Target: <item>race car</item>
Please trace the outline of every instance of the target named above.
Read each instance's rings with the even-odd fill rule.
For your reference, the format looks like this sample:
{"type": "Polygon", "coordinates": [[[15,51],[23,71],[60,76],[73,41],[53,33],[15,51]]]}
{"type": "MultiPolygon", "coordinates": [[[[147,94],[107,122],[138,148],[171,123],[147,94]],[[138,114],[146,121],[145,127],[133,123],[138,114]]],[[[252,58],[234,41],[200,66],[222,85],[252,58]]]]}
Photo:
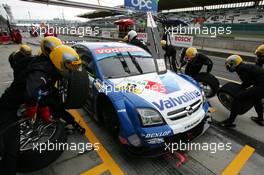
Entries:
{"type": "Polygon", "coordinates": [[[131,152],[138,155],[152,156],[165,153],[164,148],[165,143],[177,142],[180,140],[187,142],[202,134],[209,126],[207,120],[210,116],[209,105],[199,84],[190,77],[180,73],[175,73],[169,70],[163,73],[158,73],[156,61],[150,54],[141,48],[124,43],[114,42],[84,42],[75,44],[73,47],[78,53],[83,62],[83,68],[87,71],[90,81],[89,91],[91,92],[87,101],[85,108],[98,122],[102,122],[107,128],[118,136],[120,143],[126,147],[131,152]]]}

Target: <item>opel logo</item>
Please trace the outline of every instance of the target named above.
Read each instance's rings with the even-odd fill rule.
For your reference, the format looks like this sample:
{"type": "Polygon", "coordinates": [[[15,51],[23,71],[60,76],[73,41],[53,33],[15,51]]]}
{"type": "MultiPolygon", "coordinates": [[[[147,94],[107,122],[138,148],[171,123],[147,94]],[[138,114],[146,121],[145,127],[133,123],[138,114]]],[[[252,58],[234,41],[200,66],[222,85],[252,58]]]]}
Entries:
{"type": "Polygon", "coordinates": [[[186,107],[186,110],[189,116],[190,115],[194,112],[194,110],[191,106],[187,106],[189,107],[186,107]]]}

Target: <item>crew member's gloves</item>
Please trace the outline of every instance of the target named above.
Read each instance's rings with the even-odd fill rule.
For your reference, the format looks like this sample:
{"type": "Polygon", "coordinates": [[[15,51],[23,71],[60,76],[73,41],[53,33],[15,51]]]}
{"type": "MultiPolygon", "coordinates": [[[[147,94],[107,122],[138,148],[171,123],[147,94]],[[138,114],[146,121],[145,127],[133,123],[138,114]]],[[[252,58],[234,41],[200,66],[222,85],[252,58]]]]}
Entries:
{"type": "Polygon", "coordinates": [[[52,119],[50,112],[50,110],[48,106],[43,106],[39,107],[38,111],[40,115],[45,122],[50,122],[52,119]]]}
{"type": "Polygon", "coordinates": [[[37,111],[37,106],[26,106],[26,111],[25,115],[30,118],[33,119],[35,118],[37,111]]]}

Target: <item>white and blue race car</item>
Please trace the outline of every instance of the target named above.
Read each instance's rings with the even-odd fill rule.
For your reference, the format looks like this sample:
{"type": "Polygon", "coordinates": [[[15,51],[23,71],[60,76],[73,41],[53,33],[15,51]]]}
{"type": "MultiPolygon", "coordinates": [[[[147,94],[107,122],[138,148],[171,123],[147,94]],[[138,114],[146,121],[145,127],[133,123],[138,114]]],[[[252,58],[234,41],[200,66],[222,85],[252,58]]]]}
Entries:
{"type": "Polygon", "coordinates": [[[79,53],[90,80],[90,95],[84,108],[98,121],[104,123],[106,127],[117,134],[121,144],[125,146],[134,153],[140,155],[148,155],[163,154],[165,143],[176,142],[180,140],[189,141],[200,135],[208,128],[207,121],[209,114],[209,105],[198,83],[191,78],[181,73],[175,73],[169,70],[162,74],[157,73],[155,61],[149,53],[138,47],[123,43],[113,42],[86,42],[77,44],[72,47],[79,53]]]}

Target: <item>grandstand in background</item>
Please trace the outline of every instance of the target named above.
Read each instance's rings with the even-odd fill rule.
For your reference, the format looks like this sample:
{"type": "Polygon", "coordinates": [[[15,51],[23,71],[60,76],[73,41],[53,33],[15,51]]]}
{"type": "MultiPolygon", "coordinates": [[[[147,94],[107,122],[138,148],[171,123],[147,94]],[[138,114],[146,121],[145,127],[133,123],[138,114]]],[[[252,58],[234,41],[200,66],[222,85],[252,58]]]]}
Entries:
{"type": "Polygon", "coordinates": [[[241,35],[245,34],[249,35],[253,33],[255,35],[264,34],[264,0],[256,2],[252,1],[251,2],[233,3],[227,4],[215,5],[200,7],[195,7],[176,9],[162,11],[162,13],[167,15],[171,19],[180,19],[190,24],[200,24],[201,26],[212,27],[218,27],[220,26],[225,27],[229,26],[232,27],[232,33],[235,34],[241,34],[241,35]]]}
{"type": "MultiPolygon", "coordinates": [[[[217,2],[215,1],[204,1],[204,6],[200,6],[180,8],[175,9],[163,10],[160,11],[159,14],[166,15],[168,19],[178,19],[184,21],[190,25],[212,27],[216,27],[221,26],[223,27],[228,26],[232,27],[233,34],[242,35],[264,35],[264,0],[259,1],[241,2],[235,3],[231,3],[215,5],[205,5],[207,3],[217,2]]],[[[140,15],[136,14],[131,16],[132,15],[117,15],[111,16],[111,14],[107,13],[107,17],[103,17],[102,10],[98,14],[98,15],[94,12],[86,14],[78,15],[81,17],[90,18],[89,25],[95,25],[101,27],[99,28],[114,30],[115,26],[114,21],[121,19],[130,18],[134,18],[136,22],[136,30],[143,31],[146,23],[144,15],[140,15]],[[95,18],[100,17],[102,18],[95,18]]],[[[200,3],[193,1],[192,5],[200,3]]],[[[183,5],[181,6],[187,6],[190,4],[184,4],[182,1],[183,5]]],[[[167,7],[163,4],[163,8],[167,7]]],[[[166,3],[163,0],[162,3],[166,3]]]]}

